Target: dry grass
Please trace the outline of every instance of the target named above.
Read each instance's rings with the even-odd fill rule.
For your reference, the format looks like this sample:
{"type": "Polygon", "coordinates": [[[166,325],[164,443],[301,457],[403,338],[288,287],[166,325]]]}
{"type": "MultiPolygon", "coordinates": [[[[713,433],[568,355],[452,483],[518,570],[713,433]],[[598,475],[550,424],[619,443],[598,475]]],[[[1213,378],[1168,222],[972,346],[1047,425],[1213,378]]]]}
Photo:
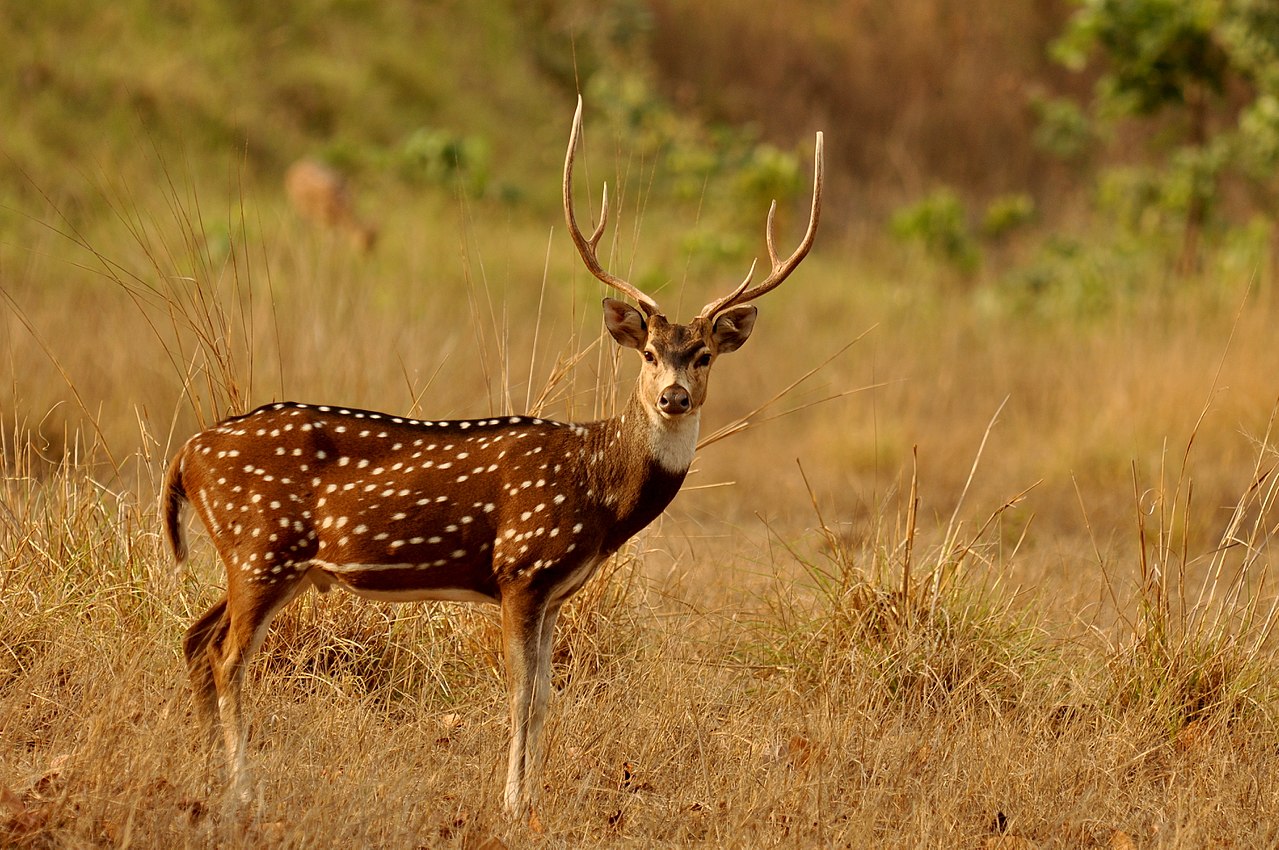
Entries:
{"type": "MultiPolygon", "coordinates": [[[[260,803],[239,817],[221,809],[219,759],[206,757],[190,709],[178,646],[181,633],[214,596],[222,571],[198,539],[190,571],[171,573],[153,506],[157,477],[172,446],[209,418],[282,396],[459,416],[544,404],[552,415],[588,417],[610,407],[634,367],[596,343],[597,301],[563,239],[518,220],[493,224],[489,207],[455,209],[406,199],[368,263],[283,218],[266,192],[218,212],[182,187],[120,201],[119,227],[82,234],[31,227],[21,255],[6,247],[0,562],[0,843],[17,846],[453,846],[596,845],[975,846],[1000,835],[1046,847],[1105,846],[1267,846],[1279,836],[1269,538],[1274,519],[1271,350],[1272,311],[1238,278],[1125,300],[1103,318],[1046,320],[991,305],[992,294],[884,279],[832,241],[822,245],[787,287],[765,300],[756,340],[717,369],[707,414],[712,428],[744,414],[868,329],[863,339],[776,407],[781,410],[861,387],[865,391],[751,428],[705,450],[686,494],[565,613],[559,643],[539,835],[496,814],[507,727],[494,612],[455,604],[388,606],[315,595],[282,616],[247,687],[260,803]]],[[[663,300],[700,305],[719,284],[677,280],[663,300]]],[[[667,231],[652,215],[641,223],[666,245],[667,231]]]]}

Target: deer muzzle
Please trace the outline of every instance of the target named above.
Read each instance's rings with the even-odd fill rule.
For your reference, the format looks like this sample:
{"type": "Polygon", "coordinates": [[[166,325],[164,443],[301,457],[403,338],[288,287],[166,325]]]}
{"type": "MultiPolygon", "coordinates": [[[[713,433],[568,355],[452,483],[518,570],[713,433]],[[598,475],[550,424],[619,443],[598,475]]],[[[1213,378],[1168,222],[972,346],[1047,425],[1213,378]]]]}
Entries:
{"type": "Polygon", "coordinates": [[[666,417],[677,417],[682,416],[690,412],[692,405],[688,390],[677,384],[673,384],[663,389],[658,399],[658,409],[666,417]]]}

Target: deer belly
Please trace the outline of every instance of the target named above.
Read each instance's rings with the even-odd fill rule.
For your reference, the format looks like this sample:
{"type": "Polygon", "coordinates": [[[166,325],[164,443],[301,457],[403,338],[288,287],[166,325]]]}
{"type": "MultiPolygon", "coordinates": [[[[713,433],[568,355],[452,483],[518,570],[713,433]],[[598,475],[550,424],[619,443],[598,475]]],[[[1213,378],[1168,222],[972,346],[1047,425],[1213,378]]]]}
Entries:
{"type": "Polygon", "coordinates": [[[439,601],[457,601],[498,602],[497,589],[489,570],[479,570],[472,564],[431,561],[375,564],[349,563],[338,564],[315,560],[313,568],[323,573],[327,580],[358,596],[375,600],[399,602],[432,600],[439,601]]]}

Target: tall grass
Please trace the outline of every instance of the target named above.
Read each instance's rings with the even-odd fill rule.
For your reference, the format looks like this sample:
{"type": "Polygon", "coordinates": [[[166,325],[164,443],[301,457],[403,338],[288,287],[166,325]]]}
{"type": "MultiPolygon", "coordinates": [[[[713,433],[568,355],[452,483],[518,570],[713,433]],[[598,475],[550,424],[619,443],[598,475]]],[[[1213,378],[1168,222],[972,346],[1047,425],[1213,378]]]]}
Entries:
{"type": "MultiPolygon", "coordinates": [[[[1014,837],[1049,846],[1268,844],[1276,835],[1272,596],[1266,584],[1273,522],[1273,385],[1263,369],[1273,320],[1234,278],[1176,292],[1134,288],[1103,316],[1025,314],[1006,306],[997,288],[961,291],[920,270],[909,287],[836,244],[821,244],[790,284],[761,302],[762,319],[751,345],[716,368],[707,415],[708,439],[687,493],[573,601],[558,640],[540,840],[496,815],[507,725],[495,613],[465,605],[380,605],[316,595],[282,614],[248,686],[259,800],[241,819],[221,810],[221,770],[191,718],[178,642],[222,579],[210,546],[197,541],[190,569],[175,575],[160,544],[153,483],[175,444],[206,421],[280,395],[456,416],[526,409],[586,417],[612,409],[635,368],[598,341],[597,293],[562,238],[491,203],[417,199],[388,221],[382,249],[367,262],[282,215],[274,195],[248,178],[219,205],[175,177],[153,195],[107,189],[116,224],[87,230],[55,216],[36,232],[34,258],[9,285],[0,504],[0,837],[13,846],[155,845],[406,846],[672,844],[838,846],[956,846],[1014,837]],[[118,330],[108,342],[84,331],[69,302],[118,330]]],[[[679,227],[642,199],[644,251],[618,242],[617,254],[680,269],[679,227]]]]}

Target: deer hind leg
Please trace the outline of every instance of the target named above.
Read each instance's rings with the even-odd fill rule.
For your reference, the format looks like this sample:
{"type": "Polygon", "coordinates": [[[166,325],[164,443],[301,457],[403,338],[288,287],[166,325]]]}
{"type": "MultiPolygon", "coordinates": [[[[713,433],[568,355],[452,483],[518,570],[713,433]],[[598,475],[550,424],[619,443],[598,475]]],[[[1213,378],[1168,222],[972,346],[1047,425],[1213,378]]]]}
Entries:
{"type": "Polygon", "coordinates": [[[212,645],[221,645],[225,640],[229,625],[229,617],[227,613],[227,599],[225,595],[188,629],[183,641],[183,648],[197,712],[211,749],[217,737],[219,723],[217,686],[214,677],[210,649],[212,645]]]}
{"type": "Polygon", "coordinates": [[[219,648],[219,658],[211,664],[218,696],[218,708],[226,751],[231,790],[234,798],[242,804],[251,800],[251,786],[246,764],[247,729],[243,721],[242,698],[243,681],[248,662],[260,640],[256,633],[265,631],[267,617],[237,617],[232,615],[226,637],[219,648]]]}
{"type": "Polygon", "coordinates": [[[504,797],[504,807],[508,814],[521,818],[531,807],[531,783],[536,776],[540,765],[538,742],[544,721],[550,691],[551,647],[554,627],[560,608],[559,604],[516,602],[509,598],[503,600],[502,615],[504,650],[510,694],[512,732],[504,797]]]}
{"type": "Polygon", "coordinates": [[[210,609],[188,632],[186,644],[193,685],[197,687],[197,702],[202,709],[219,718],[226,751],[231,790],[238,803],[250,802],[251,790],[246,761],[247,728],[243,721],[242,690],[247,665],[261,644],[271,621],[277,613],[310,584],[302,576],[293,576],[273,584],[237,585],[233,578],[229,596],[210,609]]]}

